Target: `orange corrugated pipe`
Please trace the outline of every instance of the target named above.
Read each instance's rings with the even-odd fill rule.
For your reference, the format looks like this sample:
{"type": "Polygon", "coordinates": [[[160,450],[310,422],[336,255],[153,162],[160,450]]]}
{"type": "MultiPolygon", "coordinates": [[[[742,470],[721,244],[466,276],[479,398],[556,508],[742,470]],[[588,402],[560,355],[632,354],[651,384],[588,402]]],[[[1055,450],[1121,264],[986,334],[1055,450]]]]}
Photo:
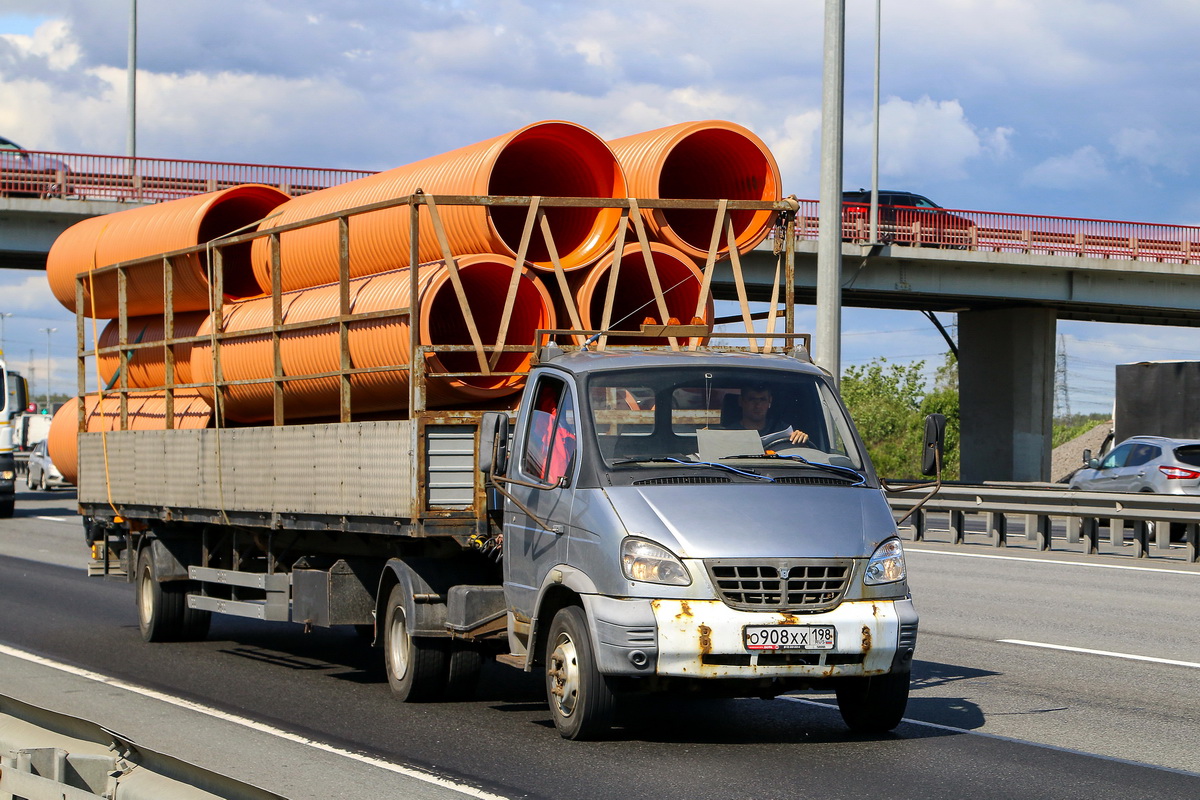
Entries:
{"type": "MultiPolygon", "coordinates": [[[[472,313],[485,345],[495,342],[514,260],[503,255],[475,254],[456,259],[472,313]]],[[[422,344],[471,344],[471,340],[445,263],[437,262],[420,267],[419,307],[422,344]]],[[[432,406],[445,406],[514,393],[520,389],[521,380],[510,377],[437,378],[437,372],[478,371],[478,362],[473,352],[438,355],[427,362],[427,402],[432,406]]],[[[405,365],[409,363],[407,313],[350,323],[349,350],[353,369],[405,365]]],[[[340,367],[337,325],[283,332],[279,343],[284,375],[336,372],[340,367]]],[[[527,269],[521,275],[506,342],[511,345],[533,345],[537,329],[555,326],[554,306],[543,284],[527,269]]],[[[398,370],[352,376],[351,407],[355,415],[407,408],[408,371],[398,370]]],[[[273,354],[270,336],[264,335],[221,341],[221,370],[226,381],[270,378],[273,374],[273,354]]],[[[406,309],[409,302],[408,269],[353,279],[350,286],[351,313],[406,309]]],[[[285,418],[291,420],[337,415],[339,408],[339,378],[331,377],[284,382],[285,418]]],[[[311,321],[338,316],[339,285],[329,284],[283,294],[283,322],[311,321]]],[[[223,397],[225,417],[238,422],[261,422],[273,419],[272,383],[227,386],[223,397]]],[[[269,327],[272,316],[271,299],[263,297],[225,305],[223,330],[227,333],[269,327]]],[[[192,376],[198,384],[213,381],[210,347],[200,343],[192,351],[192,376]]],[[[527,369],[532,354],[507,351],[494,369],[502,373],[527,369]]],[[[201,326],[200,336],[211,331],[211,318],[201,326]]],[[[200,390],[211,399],[212,389],[200,390]]]]}
{"type": "MultiPolygon", "coordinates": [[[[55,240],[47,258],[47,279],[56,298],[68,309],[75,311],[75,276],[99,267],[195,246],[226,235],[264,219],[289,196],[273,187],[248,183],[220,191],[136,208],[84,220],[69,228],[55,240]]],[[[173,308],[178,312],[208,309],[207,255],[195,254],[173,260],[173,308]]],[[[160,262],[129,270],[127,286],[127,315],[131,317],[162,313],[165,306],[163,272],[160,262]]],[[[261,293],[250,265],[250,247],[245,244],[223,249],[223,286],[226,299],[237,299],[261,293]]],[[[95,315],[101,319],[119,316],[116,273],[95,278],[95,315]]],[[[93,306],[86,281],[83,314],[93,317],[93,306]]]]}
{"type": "MultiPolygon", "coordinates": [[[[419,188],[428,194],[547,196],[554,197],[626,197],[625,177],[606,142],[584,127],[564,121],[544,121],[529,125],[504,135],[374,175],[291,199],[279,209],[279,216],[261,226],[265,228],[412,194],[419,188]]],[[[521,238],[527,209],[515,207],[439,206],[453,255],[492,252],[515,257],[521,238]]],[[[409,262],[409,208],[399,207],[353,217],[350,222],[350,274],[355,277],[406,267],[409,262]]],[[[548,208],[546,212],[563,269],[581,269],[597,261],[613,243],[620,215],[618,209],[548,208]]],[[[282,287],[289,291],[338,281],[338,226],[333,222],[281,234],[282,287]]],[[[420,263],[443,259],[426,209],[421,210],[420,263]]],[[[254,269],[263,292],[270,291],[270,253],[267,239],[253,243],[254,269]]],[[[537,269],[553,268],[543,235],[536,231],[526,258],[537,269]]]]}
{"type": "MultiPolygon", "coordinates": [[[[131,350],[132,356],[128,361],[128,387],[133,388],[157,389],[166,385],[164,350],[160,347],[131,350]]],[[[159,315],[129,318],[127,325],[127,344],[161,342],[164,337],[165,319],[159,315]]],[[[208,317],[208,311],[178,313],[173,319],[175,339],[196,336],[201,325],[208,317]]],[[[175,363],[174,385],[191,384],[191,343],[173,345],[175,363]]],[[[105,355],[96,357],[101,381],[105,384],[116,384],[116,375],[119,365],[119,357],[115,355],[105,355]]],[[[100,334],[98,347],[117,346],[119,338],[119,322],[112,319],[100,334]]]]}
{"type": "MultiPolygon", "coordinates": [[[[78,478],[78,398],[71,398],[54,414],[47,440],[49,456],[68,482],[75,484],[78,478]]],[[[166,430],[166,396],[161,392],[143,393],[130,393],[127,397],[127,430],[166,430]]],[[[211,407],[195,392],[183,390],[176,393],[174,404],[174,429],[200,429],[208,427],[211,417],[211,407]]],[[[97,395],[92,394],[85,397],[86,427],[87,432],[113,431],[121,429],[120,410],[120,399],[118,395],[105,395],[102,403],[97,395]]]]}
{"type": "MultiPolygon", "coordinates": [[[[630,197],[666,199],[715,199],[773,201],[781,199],[781,179],[776,161],[767,146],[751,131],[732,122],[710,120],[682,123],[610,141],[610,145],[626,173],[630,197]]],[[[656,238],[696,258],[705,259],[710,246],[715,214],[709,211],[671,210],[644,210],[643,215],[656,238]]],[[[769,233],[774,213],[769,211],[736,211],[731,213],[738,251],[743,254],[763,241],[769,233]]],[[[729,254],[725,235],[722,231],[720,258],[729,254]]]]}
{"type": "MultiPolygon", "coordinates": [[[[638,330],[647,318],[663,324],[673,319],[686,324],[692,322],[701,293],[703,273],[686,254],[675,248],[656,242],[650,244],[653,267],[663,293],[668,318],[662,319],[642,249],[638,244],[627,244],[622,253],[610,322],[610,330],[638,330]]],[[[574,293],[584,330],[600,329],[615,254],[611,253],[575,282],[574,293]]],[[[613,336],[606,340],[614,344],[666,345],[669,339],[624,338],[613,336]]],[[[713,300],[710,292],[704,301],[701,321],[710,324],[713,319],[713,300]]]]}

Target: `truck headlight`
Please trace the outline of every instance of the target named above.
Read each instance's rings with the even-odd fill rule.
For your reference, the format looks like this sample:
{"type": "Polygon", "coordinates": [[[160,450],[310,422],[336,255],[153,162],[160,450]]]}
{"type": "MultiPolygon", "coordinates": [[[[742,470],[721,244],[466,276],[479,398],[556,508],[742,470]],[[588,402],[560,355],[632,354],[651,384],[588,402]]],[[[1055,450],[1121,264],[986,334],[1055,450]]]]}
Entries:
{"type": "Polygon", "coordinates": [[[12,470],[3,470],[0,474],[0,479],[7,481],[14,480],[15,478],[15,472],[12,470]]]}
{"type": "Polygon", "coordinates": [[[876,585],[896,582],[906,578],[906,570],[902,545],[900,539],[892,538],[882,543],[875,551],[868,562],[865,573],[864,583],[868,585],[876,585]]]}
{"type": "Polygon", "coordinates": [[[621,558],[623,574],[630,580],[644,582],[686,586],[691,583],[690,575],[679,559],[667,549],[647,540],[635,538],[626,538],[621,544],[621,558]]]}

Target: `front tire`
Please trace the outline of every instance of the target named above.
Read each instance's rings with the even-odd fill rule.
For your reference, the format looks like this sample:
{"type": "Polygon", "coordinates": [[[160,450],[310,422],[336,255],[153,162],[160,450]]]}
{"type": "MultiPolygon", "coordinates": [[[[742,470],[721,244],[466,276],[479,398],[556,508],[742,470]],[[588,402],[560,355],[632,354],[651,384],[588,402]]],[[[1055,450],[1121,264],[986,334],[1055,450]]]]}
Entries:
{"type": "Polygon", "coordinates": [[[909,696],[910,672],[865,677],[841,678],[836,687],[838,706],[845,723],[855,734],[876,735],[892,731],[902,720],[909,696]]]}
{"type": "Polygon", "coordinates": [[[584,610],[577,606],[568,606],[559,610],[553,620],[546,643],[544,663],[547,697],[554,723],[563,738],[575,740],[595,739],[606,734],[611,728],[617,700],[605,677],[599,672],[589,633],[584,610]]]}
{"type": "Polygon", "coordinates": [[[398,584],[390,591],[383,635],[387,676],[393,692],[402,702],[429,702],[443,699],[446,693],[449,668],[449,640],[412,636],[405,608],[405,589],[398,584]]]}
{"type": "Polygon", "coordinates": [[[185,581],[162,582],[158,580],[150,550],[146,547],[138,557],[136,595],[140,632],[145,642],[193,641],[205,638],[211,623],[211,612],[188,608],[186,594],[191,582],[185,581]]]}

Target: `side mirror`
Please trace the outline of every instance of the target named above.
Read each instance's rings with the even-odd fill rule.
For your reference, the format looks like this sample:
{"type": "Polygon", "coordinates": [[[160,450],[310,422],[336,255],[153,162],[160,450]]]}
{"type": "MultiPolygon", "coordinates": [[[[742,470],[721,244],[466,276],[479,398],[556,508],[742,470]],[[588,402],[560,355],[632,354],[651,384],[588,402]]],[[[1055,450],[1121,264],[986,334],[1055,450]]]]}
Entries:
{"type": "Polygon", "coordinates": [[[509,416],[502,412],[487,412],[482,416],[480,427],[478,463],[480,472],[502,475],[506,471],[508,458],[509,426],[509,416]]]}
{"type": "Polygon", "coordinates": [[[1082,455],[1082,459],[1085,464],[1089,464],[1093,460],[1092,453],[1091,449],[1084,449],[1082,455]]]}
{"type": "Polygon", "coordinates": [[[943,460],[946,422],[945,416],[941,414],[929,414],[925,420],[924,437],[922,459],[922,473],[930,476],[938,474],[943,460]]]}

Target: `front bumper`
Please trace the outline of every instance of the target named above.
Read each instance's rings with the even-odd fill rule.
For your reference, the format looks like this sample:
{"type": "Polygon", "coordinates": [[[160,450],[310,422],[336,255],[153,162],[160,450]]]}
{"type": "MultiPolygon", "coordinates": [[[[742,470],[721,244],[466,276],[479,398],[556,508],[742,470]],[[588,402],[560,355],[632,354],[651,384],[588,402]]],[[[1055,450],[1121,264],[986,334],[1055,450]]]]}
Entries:
{"type": "Polygon", "coordinates": [[[790,678],[813,679],[873,675],[909,671],[916,644],[918,617],[910,599],[846,601],[828,612],[801,615],[776,612],[750,612],[731,609],[719,600],[593,600],[588,616],[592,618],[600,670],[606,674],[698,678],[790,678]],[[747,625],[834,625],[837,645],[829,651],[747,651],[742,634],[747,625]],[[636,652],[647,656],[644,662],[630,656],[636,652]]]}

